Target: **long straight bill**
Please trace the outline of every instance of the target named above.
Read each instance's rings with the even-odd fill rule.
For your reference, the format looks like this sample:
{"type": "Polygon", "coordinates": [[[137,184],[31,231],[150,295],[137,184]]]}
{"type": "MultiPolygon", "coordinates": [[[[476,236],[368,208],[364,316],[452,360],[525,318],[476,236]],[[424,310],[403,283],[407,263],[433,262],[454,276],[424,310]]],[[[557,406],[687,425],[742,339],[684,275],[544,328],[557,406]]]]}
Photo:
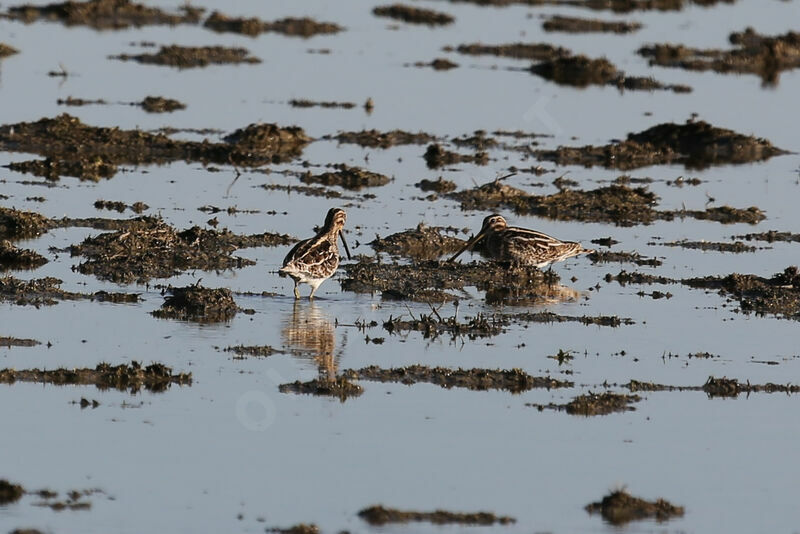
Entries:
{"type": "Polygon", "coordinates": [[[344,247],[348,260],[352,259],[351,258],[351,254],[350,254],[348,246],[345,240],[344,233],[344,231],[340,231],[340,237],[344,247]]]}
{"type": "Polygon", "coordinates": [[[485,230],[483,230],[480,232],[465,244],[457,253],[447,260],[448,262],[452,262],[465,251],[472,248],[477,242],[484,237],[486,233],[485,230]]]}

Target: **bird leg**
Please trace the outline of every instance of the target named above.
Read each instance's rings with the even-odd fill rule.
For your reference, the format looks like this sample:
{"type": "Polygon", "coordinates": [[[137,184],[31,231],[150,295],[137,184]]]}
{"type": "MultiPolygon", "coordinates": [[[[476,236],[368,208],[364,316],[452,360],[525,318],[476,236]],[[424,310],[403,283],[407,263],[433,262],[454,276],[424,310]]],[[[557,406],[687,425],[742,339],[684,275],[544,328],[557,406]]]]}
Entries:
{"type": "Polygon", "coordinates": [[[301,298],[301,297],[298,286],[298,282],[296,280],[294,283],[294,292],[295,298],[296,300],[301,298]]]}

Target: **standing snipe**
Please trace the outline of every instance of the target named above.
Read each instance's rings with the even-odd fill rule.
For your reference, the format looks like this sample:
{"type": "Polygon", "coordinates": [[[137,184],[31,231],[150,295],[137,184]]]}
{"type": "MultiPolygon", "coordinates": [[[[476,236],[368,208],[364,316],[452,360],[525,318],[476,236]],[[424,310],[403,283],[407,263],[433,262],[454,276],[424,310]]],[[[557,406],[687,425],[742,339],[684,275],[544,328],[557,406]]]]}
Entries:
{"type": "Polygon", "coordinates": [[[280,276],[290,276],[294,281],[294,294],[296,298],[300,298],[298,286],[301,283],[309,284],[312,289],[308,299],[313,298],[318,287],[328,278],[334,274],[339,264],[340,256],[336,240],[340,236],[349,260],[350,254],[342,230],[346,220],[346,214],[344,210],[339,208],[331,208],[328,212],[322,229],[313,237],[299,242],[288,253],[279,272],[280,276]]]}
{"type": "Polygon", "coordinates": [[[452,262],[466,250],[471,248],[482,239],[485,239],[485,254],[492,259],[533,266],[540,268],[582,253],[592,253],[592,250],[584,249],[578,242],[565,242],[538,231],[517,227],[509,227],[505,219],[501,215],[493,214],[484,219],[480,232],[466,243],[464,247],[448,260],[452,262]]]}

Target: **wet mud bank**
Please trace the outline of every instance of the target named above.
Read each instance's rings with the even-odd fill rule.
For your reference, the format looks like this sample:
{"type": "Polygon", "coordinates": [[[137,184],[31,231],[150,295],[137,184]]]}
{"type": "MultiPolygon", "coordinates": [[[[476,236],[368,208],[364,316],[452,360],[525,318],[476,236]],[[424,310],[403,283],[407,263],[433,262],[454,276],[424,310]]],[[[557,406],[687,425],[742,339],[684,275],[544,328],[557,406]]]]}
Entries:
{"type": "Polygon", "coordinates": [[[13,384],[17,382],[26,382],[57,385],[93,385],[101,390],[114,389],[136,393],[143,388],[152,392],[161,392],[169,388],[173,384],[182,385],[191,385],[192,381],[191,373],[173,373],[171,368],[159,363],[155,363],[145,366],[134,361],[129,364],[123,364],[115,366],[105,363],[98,364],[95,369],[85,368],[45,370],[34,369],[26,370],[4,369],[0,370],[0,383],[7,384],[13,384]]]}
{"type": "Polygon", "coordinates": [[[475,368],[471,369],[455,369],[439,367],[430,367],[422,365],[412,365],[407,367],[386,369],[375,366],[371,366],[355,370],[351,369],[343,372],[343,376],[353,380],[363,380],[381,382],[393,382],[408,385],[420,383],[430,383],[446,389],[457,388],[462,388],[479,391],[492,390],[503,390],[516,394],[536,388],[554,389],[574,386],[572,382],[562,381],[549,377],[534,377],[519,369],[503,370],[496,370],[475,368]]]}
{"type": "Polygon", "coordinates": [[[472,154],[462,154],[445,149],[441,144],[435,143],[428,146],[423,156],[428,168],[432,169],[464,163],[472,163],[478,165],[487,165],[489,161],[488,153],[484,151],[479,151],[472,154]]]}
{"type": "Polygon", "coordinates": [[[145,283],[154,278],[167,278],[190,269],[209,271],[241,268],[256,263],[251,260],[231,255],[237,248],[286,245],[295,241],[287,235],[266,233],[243,236],[234,234],[228,230],[208,230],[196,226],[180,232],[161,219],[153,217],[140,217],[128,221],[123,229],[87,238],[80,244],[71,246],[69,250],[72,255],[87,258],[76,267],[80,273],[93,275],[101,279],[121,283],[145,283]]]}
{"type": "Polygon", "coordinates": [[[101,302],[126,303],[134,303],[139,302],[139,295],[130,293],[115,293],[103,291],[98,291],[94,293],[81,293],[65,291],[60,288],[62,280],[52,277],[47,277],[38,279],[22,280],[9,276],[0,277],[0,301],[10,302],[19,306],[31,305],[36,307],[44,305],[54,305],[60,301],[91,300],[101,302]]]}
{"type": "MultiPolygon", "coordinates": [[[[197,142],[174,140],[162,134],[153,134],[139,130],[126,130],[86,125],[77,118],[64,113],[54,118],[44,118],[34,122],[24,122],[0,126],[0,151],[35,153],[47,158],[49,170],[40,174],[47,177],[58,178],[61,165],[85,167],[105,166],[112,172],[102,172],[101,176],[113,176],[117,164],[163,164],[175,161],[191,161],[254,166],[291,160],[300,155],[303,149],[311,140],[300,127],[282,128],[274,124],[253,124],[235,131],[220,142],[197,142]]],[[[95,169],[91,176],[99,174],[95,169]]]]}
{"type": "Polygon", "coordinates": [[[279,385],[279,392],[286,393],[302,394],[320,396],[326,396],[338,398],[343,402],[347,399],[353,397],[358,397],[363,393],[363,389],[360,385],[352,383],[348,377],[342,376],[332,378],[320,378],[305,382],[297,381],[279,385]]]}
{"type": "Polygon", "coordinates": [[[18,50],[4,43],[0,42],[0,59],[8,57],[15,54],[19,53],[18,50]]]}
{"type": "Polygon", "coordinates": [[[434,260],[446,254],[453,254],[463,247],[466,241],[446,234],[462,231],[454,228],[432,227],[421,222],[416,228],[403,231],[382,238],[378,237],[368,244],[377,252],[384,252],[396,257],[407,258],[418,260],[434,260]]]}
{"type": "Polygon", "coordinates": [[[254,37],[262,33],[273,32],[289,36],[296,36],[306,38],[322,34],[334,34],[344,30],[340,25],[328,22],[319,22],[307,17],[301,18],[286,18],[268,22],[254,17],[250,18],[230,17],[215,10],[206,20],[203,25],[207,28],[220,33],[226,32],[242,34],[254,37]]]}
{"type": "Polygon", "coordinates": [[[438,510],[431,512],[405,511],[377,505],[363,509],[357,515],[373,526],[381,526],[394,523],[427,522],[438,525],[452,524],[463,525],[474,525],[489,526],[497,524],[502,525],[516,524],[516,519],[506,516],[499,516],[490,512],[480,512],[466,513],[438,510]]]}
{"type": "Polygon", "coordinates": [[[261,63],[261,59],[250,55],[249,51],[242,47],[205,46],[199,47],[192,47],[176,45],[162,46],[157,53],[126,54],[112,55],[108,58],[123,61],[132,61],[142,64],[173,67],[181,69],[208,67],[213,64],[219,65],[232,64],[256,64],[261,63]]]}
{"type": "Polygon", "coordinates": [[[301,175],[300,179],[303,183],[310,184],[319,184],[327,186],[336,186],[353,191],[357,191],[367,187],[376,187],[386,185],[391,181],[389,177],[381,174],[356,167],[351,167],[344,164],[333,165],[334,170],[315,175],[308,172],[301,175]]]}
{"type": "Polygon", "coordinates": [[[187,5],[178,8],[177,13],[170,13],[160,9],[124,0],[90,0],[85,2],[71,1],[41,5],[26,4],[10,7],[5,14],[7,18],[28,24],[41,20],[61,23],[67,26],[86,26],[98,30],[112,30],[153,25],[162,25],[195,24],[199,23],[204,10],[187,5]]]}
{"type": "Polygon", "coordinates": [[[162,319],[173,319],[206,323],[229,321],[234,317],[239,309],[234,300],[230,289],[224,288],[206,288],[196,285],[177,288],[170,288],[161,309],[150,312],[154,317],[162,319]]]}
{"type": "Polygon", "coordinates": [[[554,403],[544,404],[538,404],[526,403],[526,406],[537,408],[540,411],[549,410],[564,411],[571,415],[578,415],[587,417],[601,415],[606,415],[617,412],[633,411],[637,408],[631,405],[641,400],[641,396],[607,392],[605,393],[592,393],[578,396],[566,404],[558,404],[554,403]]]}
{"type": "Polygon", "coordinates": [[[0,271],[5,270],[23,270],[34,269],[49,262],[48,260],[36,252],[31,250],[18,248],[10,242],[6,240],[0,240],[0,271]]]}
{"type": "Polygon", "coordinates": [[[616,21],[610,21],[604,20],[562,16],[557,15],[549,18],[543,22],[542,27],[545,31],[552,32],[581,33],[613,33],[622,34],[634,32],[640,29],[642,26],[639,22],[616,21]]]}
{"type": "Polygon", "coordinates": [[[375,7],[372,12],[376,16],[390,18],[408,23],[417,24],[423,24],[431,26],[438,26],[452,24],[456,19],[449,14],[428,9],[418,8],[403,4],[391,4],[393,5],[375,7]]]}
{"type": "MultiPolygon", "coordinates": [[[[704,384],[699,386],[679,386],[632,380],[625,384],[619,385],[633,392],[705,392],[709,398],[722,397],[736,397],[741,394],[762,393],[774,393],[793,394],[800,393],[800,385],[771,383],[757,384],[752,383],[748,380],[742,382],[737,379],[723,377],[719,378],[710,376],[704,384]]],[[[696,355],[692,357],[701,357],[696,355]]]]}
{"type": "Polygon", "coordinates": [[[610,493],[600,501],[588,504],[585,508],[590,514],[599,513],[603,519],[613,525],[623,525],[634,520],[654,519],[660,522],[685,515],[683,506],[677,506],[664,499],[658,499],[654,501],[648,501],[631,495],[622,489],[610,493]]]}
{"type": "Polygon", "coordinates": [[[414,133],[401,130],[394,130],[383,132],[373,129],[372,130],[352,131],[341,132],[335,135],[324,136],[322,139],[335,140],[342,144],[355,144],[367,148],[376,148],[387,149],[395,146],[410,145],[421,145],[431,143],[437,138],[430,134],[422,132],[414,133]]]}
{"type": "Polygon", "coordinates": [[[554,150],[536,150],[536,155],[541,159],[554,162],[560,165],[598,166],[625,170],[654,165],[680,163],[691,169],[701,169],[720,164],[737,164],[765,160],[778,155],[788,154],[785,150],[776,147],[766,139],[745,135],[726,129],[715,127],[704,121],[690,121],[684,124],[662,123],[641,132],[629,134],[626,140],[601,146],[561,147],[554,150]]]}
{"type": "Polygon", "coordinates": [[[42,344],[38,340],[25,338],[18,338],[12,337],[0,336],[0,347],[4,347],[8,348],[15,347],[31,347],[36,346],[42,344]]]}
{"type": "Polygon", "coordinates": [[[658,220],[672,220],[685,217],[727,223],[746,222],[752,224],[758,223],[766,217],[758,207],[736,208],[726,206],[710,208],[703,210],[657,210],[658,197],[645,187],[631,187],[616,184],[591,190],[564,189],[551,195],[533,195],[497,180],[472,189],[448,193],[448,197],[461,203],[461,209],[489,211],[504,207],[522,215],[535,215],[558,220],[569,220],[612,223],[621,226],[630,226],[638,224],[648,224],[658,220]]]}
{"type": "Polygon", "coordinates": [[[794,32],[773,36],[762,35],[748,27],[745,31],[730,33],[729,42],[736,47],[729,50],[692,48],[683,45],[661,44],[646,46],[639,49],[638,54],[648,59],[651,65],[678,68],[695,71],[712,71],[720,73],[745,73],[758,75],[767,86],[776,84],[782,71],[800,68],[800,33],[794,32]]]}

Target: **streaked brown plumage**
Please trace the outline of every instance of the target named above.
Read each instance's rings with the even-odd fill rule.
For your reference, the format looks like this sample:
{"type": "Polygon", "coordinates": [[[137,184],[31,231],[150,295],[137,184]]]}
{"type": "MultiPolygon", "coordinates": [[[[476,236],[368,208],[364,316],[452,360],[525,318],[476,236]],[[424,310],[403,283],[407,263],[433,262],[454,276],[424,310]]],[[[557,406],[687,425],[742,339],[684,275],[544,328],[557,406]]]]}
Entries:
{"type": "Polygon", "coordinates": [[[538,231],[517,227],[509,227],[503,216],[496,214],[491,214],[484,219],[480,232],[465,244],[466,245],[447,261],[453,261],[466,250],[470,249],[481,240],[485,240],[485,255],[493,259],[534,266],[540,268],[582,253],[592,253],[592,250],[584,249],[578,242],[565,242],[538,231]]]}
{"type": "Polygon", "coordinates": [[[340,236],[349,260],[350,254],[342,230],[346,220],[346,214],[344,210],[339,208],[331,208],[328,212],[322,229],[314,237],[301,241],[294,246],[287,255],[279,272],[280,276],[290,276],[295,282],[294,292],[295,298],[300,299],[298,285],[302,283],[310,284],[312,290],[308,298],[312,299],[318,287],[328,278],[334,274],[339,264],[340,256],[336,240],[340,236]]]}

